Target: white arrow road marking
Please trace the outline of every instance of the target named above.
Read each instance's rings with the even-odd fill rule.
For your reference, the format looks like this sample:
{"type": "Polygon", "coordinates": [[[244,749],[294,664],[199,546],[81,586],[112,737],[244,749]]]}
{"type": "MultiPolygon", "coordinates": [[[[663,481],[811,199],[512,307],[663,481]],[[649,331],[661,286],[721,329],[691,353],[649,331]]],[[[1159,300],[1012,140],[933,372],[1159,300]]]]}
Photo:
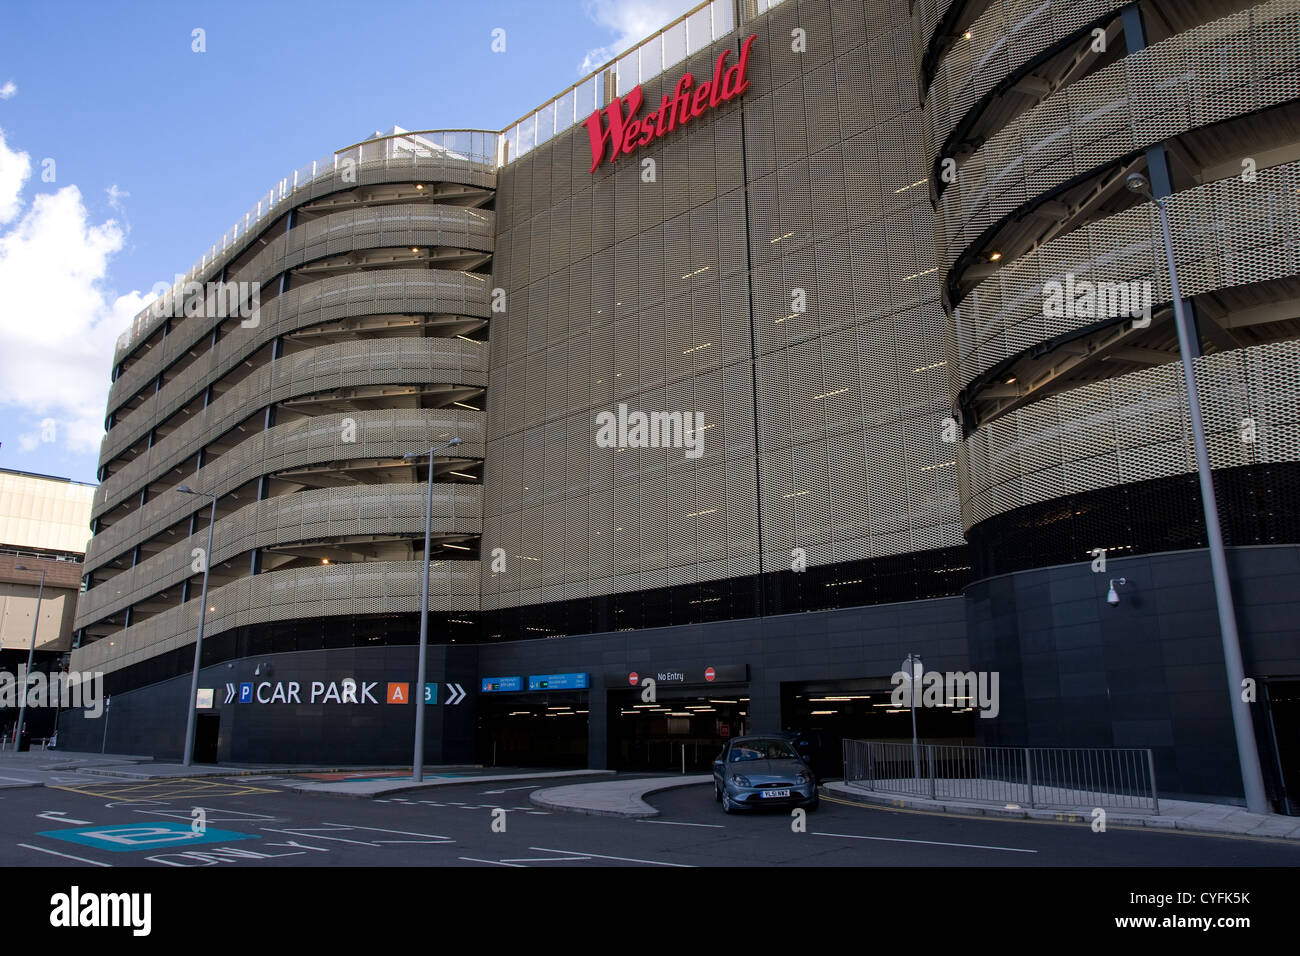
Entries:
{"type": "Polygon", "coordinates": [[[484,791],[484,795],[498,795],[513,791],[520,790],[533,789],[538,787],[541,785],[528,785],[530,786],[525,786],[484,791]]]}
{"type": "Polygon", "coordinates": [[[92,823],[91,821],[68,818],[65,812],[61,811],[48,811],[37,814],[39,818],[50,820],[56,822],[78,825],[88,825],[92,823]]]}
{"type": "Polygon", "coordinates": [[[229,704],[234,700],[235,694],[235,684],[228,682],[226,684],[226,697],[224,701],[225,704],[229,704]]]}

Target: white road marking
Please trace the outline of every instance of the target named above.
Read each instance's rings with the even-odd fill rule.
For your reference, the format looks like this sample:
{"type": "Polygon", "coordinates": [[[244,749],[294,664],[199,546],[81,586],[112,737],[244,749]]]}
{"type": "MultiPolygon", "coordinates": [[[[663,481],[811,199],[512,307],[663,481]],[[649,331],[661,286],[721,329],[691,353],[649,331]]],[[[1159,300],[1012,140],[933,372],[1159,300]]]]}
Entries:
{"type": "Polygon", "coordinates": [[[102,867],[111,867],[112,864],[79,857],[44,848],[23,843],[19,843],[16,845],[37,851],[74,860],[80,862],[102,867]]]}
{"type": "Polygon", "coordinates": [[[981,849],[1010,852],[1016,852],[1036,854],[1038,850],[1006,847],[945,842],[896,838],[817,832],[812,834],[819,836],[906,843],[981,849]]]}
{"type": "Polygon", "coordinates": [[[568,851],[560,849],[530,846],[529,849],[545,852],[580,854],[590,857],[620,861],[640,863],[681,868],[695,868],[693,865],[615,856],[611,856],[581,851],[568,851]]]}
{"type": "Polygon", "coordinates": [[[440,844],[457,842],[449,837],[389,829],[322,822],[321,827],[260,828],[266,832],[282,833],[298,837],[373,846],[400,844],[440,844]],[[325,835],[329,833],[349,832],[353,830],[395,834],[403,836],[426,837],[420,840],[379,840],[371,841],[346,839],[342,837],[325,835]],[[321,828],[332,828],[327,830],[321,828]]]}
{"type": "Polygon", "coordinates": [[[37,814],[37,817],[55,822],[65,823],[75,825],[90,825],[92,821],[68,818],[65,811],[47,811],[37,814]]]}
{"type": "Polygon", "coordinates": [[[572,856],[541,858],[512,858],[504,859],[499,862],[508,863],[545,862],[563,862],[582,861],[589,860],[590,856],[572,856]]]}
{"type": "Polygon", "coordinates": [[[484,791],[484,795],[498,795],[513,791],[522,790],[535,789],[541,785],[528,785],[530,786],[525,786],[510,788],[506,788],[494,790],[484,791]]]}
{"type": "Polygon", "coordinates": [[[640,823],[666,825],[672,825],[694,827],[719,828],[725,828],[725,825],[713,824],[704,824],[684,822],[640,819],[634,822],[640,823]]]}
{"type": "Polygon", "coordinates": [[[521,864],[514,863],[498,860],[490,860],[466,857],[459,857],[459,859],[464,861],[475,862],[519,868],[526,868],[521,864]]]}

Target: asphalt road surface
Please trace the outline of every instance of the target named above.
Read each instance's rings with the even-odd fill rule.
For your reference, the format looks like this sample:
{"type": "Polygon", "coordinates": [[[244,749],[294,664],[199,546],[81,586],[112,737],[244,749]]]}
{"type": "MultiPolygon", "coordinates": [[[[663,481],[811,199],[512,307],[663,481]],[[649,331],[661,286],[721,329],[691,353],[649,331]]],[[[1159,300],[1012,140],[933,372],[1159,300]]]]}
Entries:
{"type": "Polygon", "coordinates": [[[805,832],[795,832],[787,810],[725,816],[705,784],[649,797],[662,814],[648,821],[542,811],[527,800],[532,789],[575,781],[472,783],[423,790],[376,800],[292,793],[284,776],[152,781],[70,779],[67,785],[0,790],[0,865],[87,868],[119,867],[414,866],[526,867],[891,866],[1300,866],[1300,845],[1279,841],[1118,828],[1095,834],[1088,823],[1065,824],[994,820],[847,805],[824,795],[820,809],[807,815],[805,832]]]}

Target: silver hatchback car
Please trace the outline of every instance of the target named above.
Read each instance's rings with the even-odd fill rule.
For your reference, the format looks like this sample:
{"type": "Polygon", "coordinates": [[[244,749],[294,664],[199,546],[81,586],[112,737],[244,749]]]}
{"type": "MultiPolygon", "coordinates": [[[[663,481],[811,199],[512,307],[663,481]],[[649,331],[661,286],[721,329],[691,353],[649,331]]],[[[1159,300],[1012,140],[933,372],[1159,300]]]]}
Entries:
{"type": "Polygon", "coordinates": [[[715,798],[727,813],[752,807],[797,805],[809,810],[815,810],[820,802],[814,773],[794,748],[789,740],[774,736],[754,735],[731,739],[713,764],[715,798]]]}

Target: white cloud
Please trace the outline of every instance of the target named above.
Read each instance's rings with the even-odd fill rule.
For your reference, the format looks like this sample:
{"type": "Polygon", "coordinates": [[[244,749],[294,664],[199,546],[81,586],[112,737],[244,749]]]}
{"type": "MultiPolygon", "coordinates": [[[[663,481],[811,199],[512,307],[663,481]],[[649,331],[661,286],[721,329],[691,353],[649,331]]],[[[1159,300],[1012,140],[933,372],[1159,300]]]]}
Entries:
{"type": "Polygon", "coordinates": [[[17,93],[17,86],[12,80],[8,80],[3,86],[0,86],[0,99],[9,99],[17,93]]]}
{"type": "Polygon", "coordinates": [[[125,215],[125,210],[123,200],[130,197],[130,193],[120,189],[116,184],[111,184],[105,191],[108,196],[108,200],[110,207],[121,214],[125,215]]]}
{"type": "Polygon", "coordinates": [[[597,24],[614,32],[616,37],[610,44],[588,51],[579,69],[580,74],[589,73],[691,9],[699,0],[589,0],[585,5],[586,16],[597,24]]]}
{"type": "Polygon", "coordinates": [[[0,225],[7,223],[17,214],[21,206],[20,195],[23,185],[31,173],[30,157],[25,153],[14,153],[3,146],[3,133],[0,133],[0,225]]]}
{"type": "Polygon", "coordinates": [[[0,235],[0,289],[4,289],[0,318],[0,407],[16,410],[37,432],[19,435],[19,447],[26,452],[52,439],[74,453],[95,452],[102,438],[106,399],[116,336],[147,303],[149,297],[134,292],[113,299],[103,285],[110,259],[122,249],[126,231],[113,219],[91,224],[79,189],[75,185],[36,195],[28,205],[21,200],[21,190],[30,173],[30,157],[8,147],[0,130],[0,224],[9,224],[0,235]]]}

